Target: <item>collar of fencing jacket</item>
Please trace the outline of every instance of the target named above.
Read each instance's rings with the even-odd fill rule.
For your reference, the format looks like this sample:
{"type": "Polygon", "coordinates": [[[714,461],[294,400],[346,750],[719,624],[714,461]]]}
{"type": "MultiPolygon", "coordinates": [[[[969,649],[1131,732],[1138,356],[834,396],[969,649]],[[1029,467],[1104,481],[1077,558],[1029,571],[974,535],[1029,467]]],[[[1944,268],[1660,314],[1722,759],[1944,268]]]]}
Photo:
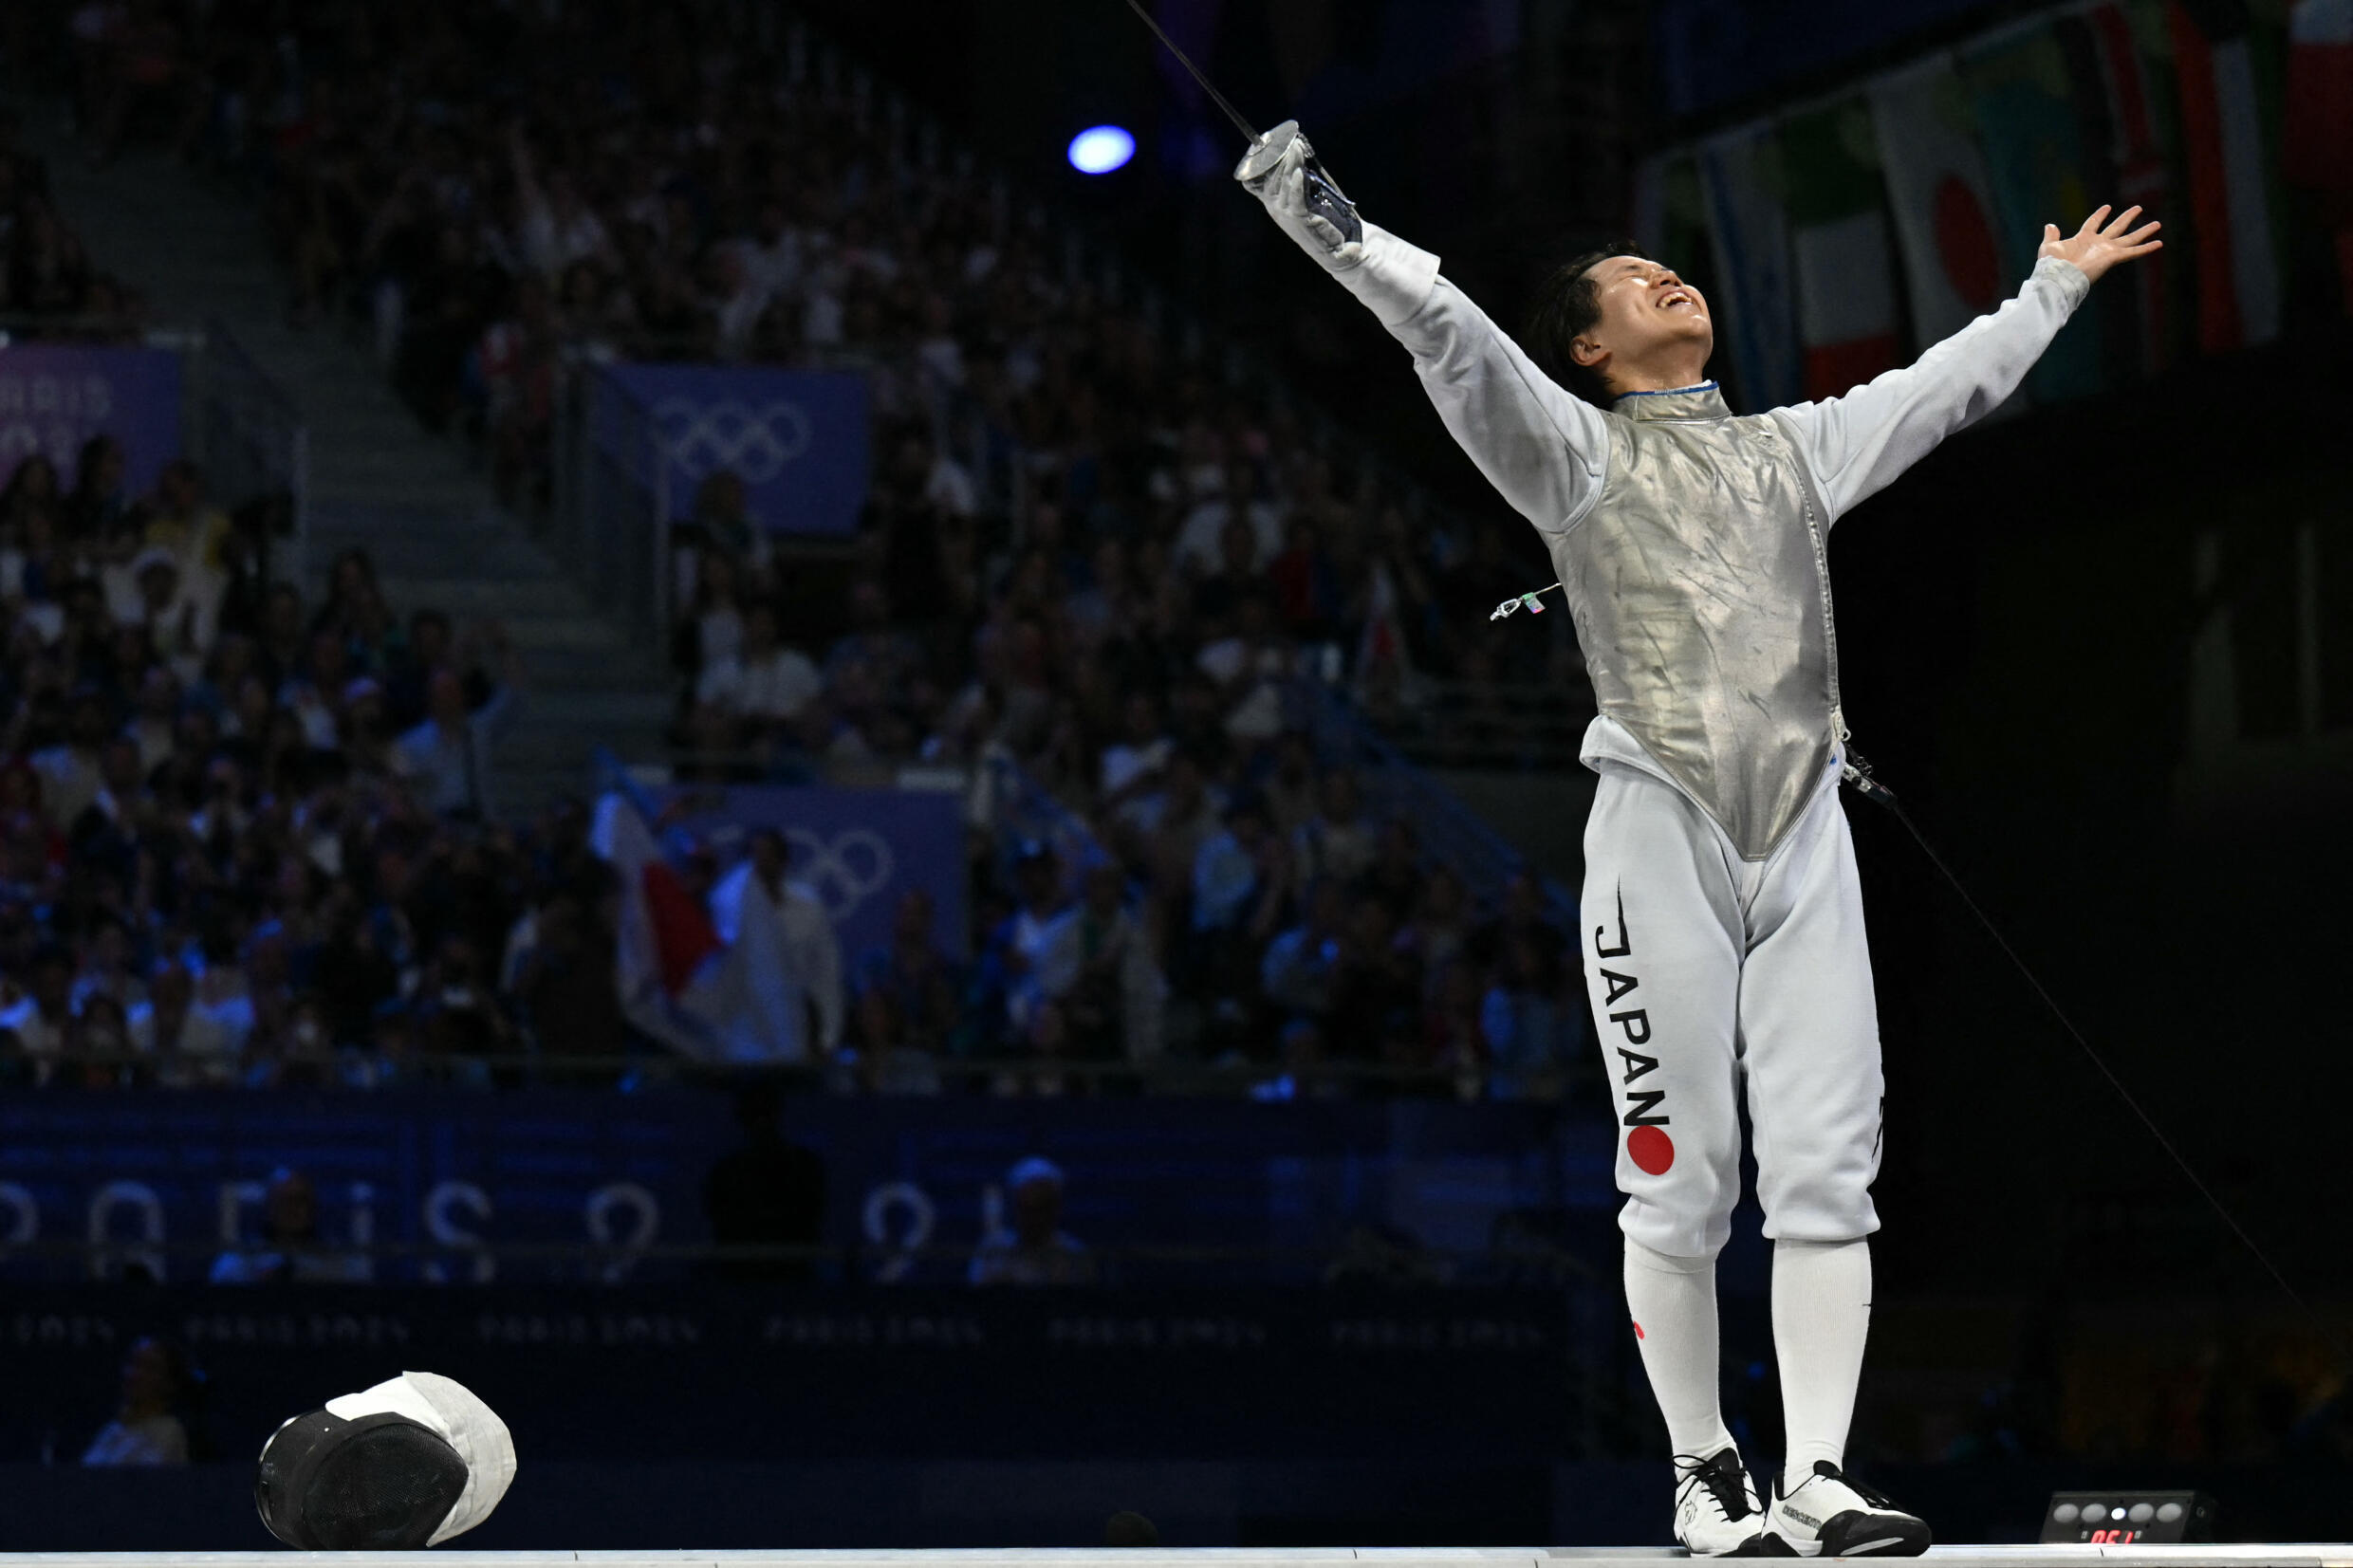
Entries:
{"type": "Polygon", "coordinates": [[[1732,416],[1716,381],[1709,380],[1691,387],[1659,391],[1629,393],[1621,396],[1612,407],[1615,414],[1638,419],[1714,419],[1732,416]]]}

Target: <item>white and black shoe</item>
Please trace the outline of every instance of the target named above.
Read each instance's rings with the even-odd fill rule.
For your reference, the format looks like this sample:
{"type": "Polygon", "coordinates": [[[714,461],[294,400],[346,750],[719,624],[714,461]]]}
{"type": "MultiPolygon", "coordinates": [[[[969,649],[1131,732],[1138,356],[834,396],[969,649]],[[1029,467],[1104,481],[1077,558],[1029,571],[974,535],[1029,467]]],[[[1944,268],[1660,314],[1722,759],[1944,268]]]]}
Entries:
{"type": "Polygon", "coordinates": [[[1735,1448],[1728,1447],[1704,1461],[1681,1455],[1676,1457],[1677,1483],[1675,1522],[1675,1536],[1694,1556],[1788,1556],[1788,1549],[1767,1531],[1765,1509],[1735,1448]]]}
{"type": "Polygon", "coordinates": [[[1922,1520],[1898,1509],[1886,1496],[1847,1477],[1829,1461],[1815,1461],[1811,1474],[1785,1495],[1784,1477],[1775,1476],[1768,1517],[1769,1529],[1800,1557],[1918,1556],[1931,1544],[1931,1531],[1922,1520]]]}

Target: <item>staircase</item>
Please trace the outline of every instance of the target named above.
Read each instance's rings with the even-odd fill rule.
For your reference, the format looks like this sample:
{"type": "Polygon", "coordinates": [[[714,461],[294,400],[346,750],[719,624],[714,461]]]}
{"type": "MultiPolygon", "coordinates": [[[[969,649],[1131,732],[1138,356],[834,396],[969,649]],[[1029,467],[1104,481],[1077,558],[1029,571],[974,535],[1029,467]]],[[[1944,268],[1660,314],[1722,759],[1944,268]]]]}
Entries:
{"type": "Polygon", "coordinates": [[[304,569],[306,603],[318,603],[333,557],[353,544],[368,550],[396,615],[429,606],[445,610],[461,632],[472,620],[503,621],[525,661],[527,698],[496,757],[499,805],[511,815],[590,786],[590,753],[602,746],[631,764],[659,759],[674,692],[658,651],[633,646],[618,623],[600,614],[516,517],[502,508],[459,445],[425,431],[395,397],[367,347],[347,325],[330,321],[300,331],[287,324],[288,289],[268,248],[259,214],[249,201],[208,187],[199,176],[157,153],[132,153],[104,169],[91,169],[56,101],[22,104],[28,141],[48,158],[59,205],[99,265],[141,291],[157,324],[191,327],[216,323],[303,411],[309,440],[308,520],[304,569]]]}

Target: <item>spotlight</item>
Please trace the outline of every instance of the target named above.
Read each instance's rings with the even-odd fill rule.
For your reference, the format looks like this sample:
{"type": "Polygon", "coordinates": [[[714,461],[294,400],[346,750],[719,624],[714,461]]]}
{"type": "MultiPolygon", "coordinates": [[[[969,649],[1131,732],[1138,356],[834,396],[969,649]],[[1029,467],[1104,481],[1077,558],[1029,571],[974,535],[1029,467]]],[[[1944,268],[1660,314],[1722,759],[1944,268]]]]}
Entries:
{"type": "Polygon", "coordinates": [[[1068,144],[1067,158],[1072,167],[1084,174],[1093,175],[1110,173],[1125,165],[1134,156],[1136,145],[1134,137],[1125,129],[1113,125],[1100,125],[1080,132],[1068,144]]]}

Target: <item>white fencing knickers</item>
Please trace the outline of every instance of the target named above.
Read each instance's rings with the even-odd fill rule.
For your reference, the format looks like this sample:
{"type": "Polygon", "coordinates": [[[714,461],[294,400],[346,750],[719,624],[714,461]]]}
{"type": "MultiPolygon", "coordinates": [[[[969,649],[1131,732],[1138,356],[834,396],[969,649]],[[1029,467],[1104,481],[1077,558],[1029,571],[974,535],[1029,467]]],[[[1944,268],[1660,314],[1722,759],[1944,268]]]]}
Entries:
{"type": "Polygon", "coordinates": [[[1658,1253],[1711,1258],[1723,1247],[1740,1191],[1738,1095],[1746,1091],[1767,1238],[1826,1242],[1857,1239],[1879,1228],[1868,1190],[1880,1164],[1883,1086],[1874,994],[1856,865],[1834,758],[1803,814],[1763,862],[1743,861],[1726,833],[1664,774],[1623,729],[1604,717],[1589,729],[1582,756],[1601,775],[1584,837],[1584,942],[1586,984],[1621,1127],[1616,1165],[1623,1233],[1658,1253]]]}

